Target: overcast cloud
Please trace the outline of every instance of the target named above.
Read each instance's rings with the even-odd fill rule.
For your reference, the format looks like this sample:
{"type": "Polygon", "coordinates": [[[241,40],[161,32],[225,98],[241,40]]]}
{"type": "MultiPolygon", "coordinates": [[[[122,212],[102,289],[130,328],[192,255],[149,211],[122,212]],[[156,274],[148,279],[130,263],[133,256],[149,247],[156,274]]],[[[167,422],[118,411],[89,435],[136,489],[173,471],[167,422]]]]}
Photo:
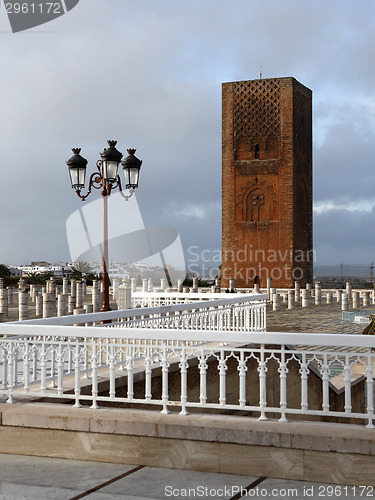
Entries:
{"type": "Polygon", "coordinates": [[[66,219],[81,203],[70,186],[65,162],[71,155],[71,147],[81,147],[92,172],[107,139],[117,139],[120,152],[134,146],[143,162],[137,199],[146,225],[170,225],[178,229],[185,252],[192,245],[212,250],[221,248],[221,82],[259,78],[260,66],[265,77],[293,76],[314,92],[314,241],[318,264],[353,263],[367,264],[375,259],[374,245],[375,127],[375,3],[371,0],[157,0],[81,0],[72,11],[49,23],[28,31],[12,34],[3,5],[0,9],[0,57],[2,74],[0,79],[1,209],[0,213],[1,237],[0,262],[17,265],[33,260],[68,261],[70,257],[65,232],[66,219]]]}

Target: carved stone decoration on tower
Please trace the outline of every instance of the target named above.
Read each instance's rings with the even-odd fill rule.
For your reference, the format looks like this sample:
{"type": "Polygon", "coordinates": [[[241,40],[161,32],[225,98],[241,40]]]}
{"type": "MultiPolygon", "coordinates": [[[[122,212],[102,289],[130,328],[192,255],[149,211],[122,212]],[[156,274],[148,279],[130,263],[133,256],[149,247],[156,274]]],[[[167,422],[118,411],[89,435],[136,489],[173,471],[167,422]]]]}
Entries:
{"type": "Polygon", "coordinates": [[[222,123],[223,145],[222,199],[223,209],[222,227],[223,231],[221,276],[224,286],[228,286],[229,279],[234,278],[237,287],[251,287],[255,278],[260,278],[261,286],[265,286],[267,278],[272,278],[275,287],[293,287],[296,280],[303,284],[312,280],[313,259],[312,238],[312,92],[293,78],[272,78],[223,84],[223,119],[222,123]]]}

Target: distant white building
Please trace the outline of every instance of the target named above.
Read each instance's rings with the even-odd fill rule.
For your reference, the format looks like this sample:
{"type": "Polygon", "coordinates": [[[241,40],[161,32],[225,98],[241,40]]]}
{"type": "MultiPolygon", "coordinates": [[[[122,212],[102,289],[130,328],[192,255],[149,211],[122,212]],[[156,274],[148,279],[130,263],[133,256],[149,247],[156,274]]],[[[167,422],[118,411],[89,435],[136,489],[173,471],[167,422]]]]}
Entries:
{"type": "Polygon", "coordinates": [[[19,266],[13,269],[17,270],[18,274],[15,276],[29,276],[34,274],[51,273],[57,277],[69,276],[72,272],[71,265],[62,266],[64,265],[53,265],[46,263],[41,263],[37,264],[32,262],[31,265],[25,266],[19,266]]]}
{"type": "Polygon", "coordinates": [[[11,275],[10,273],[11,276],[20,277],[22,276],[22,272],[19,268],[10,266],[7,266],[10,271],[11,275]]]}

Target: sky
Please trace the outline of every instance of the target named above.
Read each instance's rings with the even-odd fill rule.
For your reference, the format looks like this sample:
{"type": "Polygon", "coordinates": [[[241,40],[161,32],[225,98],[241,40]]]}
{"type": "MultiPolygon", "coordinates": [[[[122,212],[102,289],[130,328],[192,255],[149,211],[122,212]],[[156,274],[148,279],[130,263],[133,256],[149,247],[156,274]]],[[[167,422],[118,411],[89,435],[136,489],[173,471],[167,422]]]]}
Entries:
{"type": "MultiPolygon", "coordinates": [[[[360,264],[369,265],[375,258],[375,2],[371,0],[136,0],[80,0],[75,8],[49,23],[13,34],[2,2],[0,9],[0,108],[1,182],[0,215],[1,233],[0,262],[10,265],[21,265],[35,260],[70,261],[66,221],[82,204],[70,186],[66,162],[72,155],[71,148],[81,146],[83,156],[89,160],[88,171],[93,172],[108,139],[116,139],[121,153],[130,147],[137,148],[136,155],[143,160],[137,201],[145,226],[170,226],[178,230],[186,257],[205,251],[214,258],[221,247],[221,86],[223,82],[257,79],[261,70],[264,78],[292,76],[313,91],[314,175],[314,245],[318,265],[360,264]]],[[[123,222],[131,216],[124,203],[123,222]]],[[[94,191],[89,199],[95,201],[100,195],[94,191]]]]}

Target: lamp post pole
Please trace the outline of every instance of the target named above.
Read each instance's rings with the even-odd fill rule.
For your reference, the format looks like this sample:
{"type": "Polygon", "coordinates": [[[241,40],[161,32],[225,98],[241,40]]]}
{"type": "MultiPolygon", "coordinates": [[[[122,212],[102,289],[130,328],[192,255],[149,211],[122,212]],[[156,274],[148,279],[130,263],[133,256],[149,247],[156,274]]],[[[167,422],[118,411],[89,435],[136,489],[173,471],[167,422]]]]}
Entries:
{"type": "Polygon", "coordinates": [[[109,277],[107,268],[108,258],[108,195],[106,183],[103,176],[103,188],[102,192],[103,204],[103,256],[102,260],[103,276],[103,300],[102,307],[101,311],[110,311],[109,296],[109,277]]]}
{"type": "Polygon", "coordinates": [[[127,202],[138,186],[139,176],[142,161],[135,157],[136,149],[128,149],[128,156],[122,161],[123,155],[116,148],[117,141],[108,141],[109,148],[105,148],[101,155],[102,160],[97,161],[97,167],[98,171],[93,173],[90,177],[88,192],[83,196],[80,189],[84,188],[87,165],[88,161],[80,155],[81,148],[73,148],[74,155],[66,162],[68,166],[72,188],[75,189],[77,195],[83,202],[90,195],[92,188],[97,189],[101,189],[101,193],[103,200],[103,247],[102,252],[103,278],[103,298],[102,311],[110,311],[109,296],[108,253],[108,199],[113,189],[118,187],[121,194],[127,202]],[[128,196],[123,193],[121,181],[118,171],[120,163],[123,169],[125,178],[125,187],[130,190],[128,196]]]}

